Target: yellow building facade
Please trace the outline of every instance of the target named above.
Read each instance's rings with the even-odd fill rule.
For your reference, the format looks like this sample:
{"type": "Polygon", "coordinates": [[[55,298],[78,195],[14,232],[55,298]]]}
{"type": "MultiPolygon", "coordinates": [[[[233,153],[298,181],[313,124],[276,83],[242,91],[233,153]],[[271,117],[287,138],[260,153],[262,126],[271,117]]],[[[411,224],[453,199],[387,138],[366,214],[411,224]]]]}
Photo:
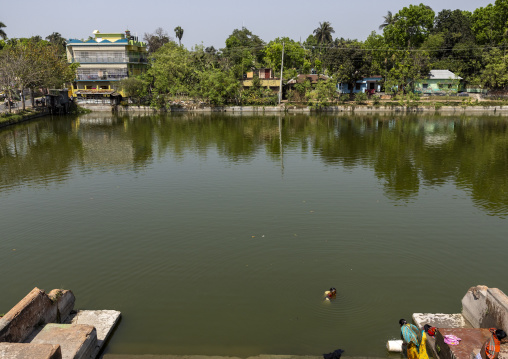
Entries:
{"type": "Polygon", "coordinates": [[[137,37],[131,35],[129,30],[124,33],[101,33],[96,29],[88,40],[70,39],[67,45],[67,59],[69,63],[79,63],[75,80],[72,84],[71,91],[73,97],[88,99],[92,98],[97,99],[120,94],[124,96],[119,85],[119,81],[130,76],[142,74],[147,69],[147,47],[145,43],[138,41],[137,37]]]}

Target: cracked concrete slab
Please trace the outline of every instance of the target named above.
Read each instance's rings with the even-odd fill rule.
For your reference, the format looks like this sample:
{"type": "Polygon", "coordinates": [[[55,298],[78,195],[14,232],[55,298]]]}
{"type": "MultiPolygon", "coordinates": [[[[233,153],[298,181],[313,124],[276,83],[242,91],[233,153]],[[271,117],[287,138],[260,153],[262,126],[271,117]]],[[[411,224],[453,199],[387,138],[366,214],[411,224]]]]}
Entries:
{"type": "Polygon", "coordinates": [[[68,318],[67,323],[74,325],[89,325],[95,327],[97,336],[96,346],[91,357],[96,358],[102,349],[109,336],[112,332],[120,319],[121,314],[119,311],[111,310],[80,310],[75,313],[71,313],[70,317],[68,318]]]}

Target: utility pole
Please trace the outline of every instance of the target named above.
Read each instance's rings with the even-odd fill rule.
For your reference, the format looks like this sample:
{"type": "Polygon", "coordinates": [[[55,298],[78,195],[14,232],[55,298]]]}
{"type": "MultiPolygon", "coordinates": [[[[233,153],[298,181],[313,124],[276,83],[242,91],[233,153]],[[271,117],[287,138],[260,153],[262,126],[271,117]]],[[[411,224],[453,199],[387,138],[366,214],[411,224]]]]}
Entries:
{"type": "Polygon", "coordinates": [[[279,96],[279,105],[280,105],[282,98],[282,89],[283,71],[283,65],[284,55],[285,43],[283,42],[282,56],[281,63],[280,83],[279,96]]]}

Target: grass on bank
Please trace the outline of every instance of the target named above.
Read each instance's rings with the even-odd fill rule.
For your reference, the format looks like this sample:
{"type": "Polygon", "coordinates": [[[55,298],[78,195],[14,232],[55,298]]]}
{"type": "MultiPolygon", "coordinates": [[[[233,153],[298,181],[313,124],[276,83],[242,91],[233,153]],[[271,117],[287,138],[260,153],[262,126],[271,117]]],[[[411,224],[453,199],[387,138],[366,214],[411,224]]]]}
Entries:
{"type": "MultiPolygon", "coordinates": [[[[8,122],[10,121],[15,122],[19,122],[34,115],[38,114],[41,112],[30,108],[24,110],[20,110],[13,112],[5,112],[0,114],[0,123],[8,122]]],[[[82,107],[78,105],[74,105],[76,106],[71,106],[70,111],[71,114],[85,114],[93,112],[88,109],[82,107]]]]}
{"type": "Polygon", "coordinates": [[[35,114],[37,114],[37,111],[34,111],[30,109],[25,109],[27,110],[22,110],[14,112],[5,112],[1,114],[0,115],[0,123],[11,121],[20,121],[35,114]]]}

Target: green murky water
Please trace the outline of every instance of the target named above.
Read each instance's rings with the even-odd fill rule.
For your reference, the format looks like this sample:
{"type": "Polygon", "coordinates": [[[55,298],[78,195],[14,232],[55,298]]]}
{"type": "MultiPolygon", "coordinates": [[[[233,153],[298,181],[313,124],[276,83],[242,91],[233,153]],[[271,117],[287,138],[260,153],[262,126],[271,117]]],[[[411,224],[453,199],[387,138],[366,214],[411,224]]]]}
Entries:
{"type": "Polygon", "coordinates": [[[351,356],[386,356],[385,341],[398,337],[398,320],[415,312],[460,312],[460,300],[470,286],[482,284],[508,291],[506,276],[508,266],[508,117],[454,117],[379,115],[352,116],[318,115],[259,116],[189,115],[112,117],[108,114],[91,114],[79,117],[49,118],[0,130],[0,247],[1,279],[0,312],[5,312],[35,286],[48,290],[59,287],[73,289],[80,309],[118,309],[124,316],[106,352],[115,353],[251,355],[258,354],[320,354],[342,348],[351,356]],[[338,288],[337,300],[329,304],[322,301],[322,292],[332,286],[338,288]]]}

